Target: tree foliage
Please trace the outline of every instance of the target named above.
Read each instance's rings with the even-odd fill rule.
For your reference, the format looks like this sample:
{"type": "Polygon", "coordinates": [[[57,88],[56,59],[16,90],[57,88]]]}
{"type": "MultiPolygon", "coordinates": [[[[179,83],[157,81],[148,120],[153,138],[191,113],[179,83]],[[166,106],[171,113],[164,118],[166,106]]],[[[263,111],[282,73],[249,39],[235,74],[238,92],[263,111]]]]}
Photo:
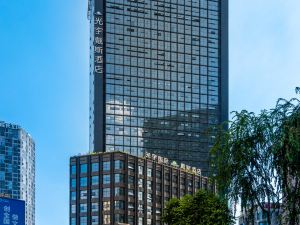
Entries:
{"type": "Polygon", "coordinates": [[[213,162],[215,166],[215,177],[220,193],[228,200],[234,203],[240,203],[243,210],[247,210],[250,216],[253,220],[248,223],[254,224],[254,211],[257,206],[267,214],[268,223],[271,224],[271,217],[272,211],[270,207],[266,208],[264,203],[269,206],[275,203],[278,211],[283,208],[284,212],[285,222],[291,225],[299,224],[300,206],[300,109],[299,100],[295,99],[288,101],[283,99],[279,99],[275,108],[270,110],[264,110],[258,115],[244,110],[240,112],[234,112],[233,119],[228,130],[219,127],[215,145],[212,150],[213,162]]]}
{"type": "Polygon", "coordinates": [[[212,193],[201,190],[197,192],[195,196],[186,195],[181,199],[171,199],[167,204],[163,214],[163,222],[169,225],[228,225],[232,224],[232,218],[231,212],[228,207],[226,202],[221,200],[221,199],[212,193]]]}
{"type": "Polygon", "coordinates": [[[282,193],[282,198],[284,214],[283,223],[293,225],[300,224],[300,105],[297,99],[297,105],[295,105],[290,102],[286,102],[281,100],[274,114],[276,115],[275,119],[278,129],[276,130],[273,145],[273,153],[274,161],[273,168],[277,173],[276,179],[280,186],[282,193]]]}

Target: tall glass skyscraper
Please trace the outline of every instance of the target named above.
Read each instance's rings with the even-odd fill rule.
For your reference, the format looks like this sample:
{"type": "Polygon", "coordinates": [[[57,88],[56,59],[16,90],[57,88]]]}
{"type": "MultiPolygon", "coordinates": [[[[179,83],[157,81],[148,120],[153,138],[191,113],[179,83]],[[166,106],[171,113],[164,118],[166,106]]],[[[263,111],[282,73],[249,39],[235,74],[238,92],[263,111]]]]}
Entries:
{"type": "Polygon", "coordinates": [[[30,135],[19,126],[2,122],[0,120],[0,194],[14,199],[20,199],[25,201],[26,210],[25,221],[26,225],[35,225],[35,145],[33,140],[30,135]]]}
{"type": "Polygon", "coordinates": [[[207,129],[228,119],[228,0],[94,0],[90,0],[88,14],[90,21],[91,43],[90,86],[90,151],[100,152],[105,151],[123,151],[139,156],[147,152],[161,155],[173,160],[202,168],[204,173],[208,171],[208,152],[214,141],[214,135],[207,129]]]}

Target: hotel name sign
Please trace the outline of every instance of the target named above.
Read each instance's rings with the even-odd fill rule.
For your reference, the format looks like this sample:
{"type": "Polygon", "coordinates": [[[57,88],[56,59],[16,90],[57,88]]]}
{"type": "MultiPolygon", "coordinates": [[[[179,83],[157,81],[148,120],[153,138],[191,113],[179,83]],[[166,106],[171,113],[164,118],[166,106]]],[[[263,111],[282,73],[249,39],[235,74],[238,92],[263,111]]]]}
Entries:
{"type": "Polygon", "coordinates": [[[103,58],[104,51],[103,53],[104,45],[104,22],[102,14],[100,12],[96,12],[94,16],[94,60],[94,66],[95,64],[94,71],[97,74],[103,75],[104,56],[103,58]]]}
{"type": "Polygon", "coordinates": [[[145,154],[145,158],[150,159],[159,163],[167,165],[170,165],[174,167],[179,168],[184,171],[187,172],[193,173],[193,174],[201,176],[201,169],[194,167],[192,167],[182,163],[180,165],[175,161],[171,161],[167,158],[159,156],[158,155],[146,152],[145,154]]]}

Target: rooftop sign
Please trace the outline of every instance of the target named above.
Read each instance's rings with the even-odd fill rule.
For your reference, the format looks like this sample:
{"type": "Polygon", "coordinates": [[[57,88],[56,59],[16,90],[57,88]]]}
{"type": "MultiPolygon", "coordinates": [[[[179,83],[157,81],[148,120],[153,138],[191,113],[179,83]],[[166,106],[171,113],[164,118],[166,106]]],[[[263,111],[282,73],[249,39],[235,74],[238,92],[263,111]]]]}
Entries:
{"type": "Polygon", "coordinates": [[[195,168],[197,167],[192,167],[182,163],[180,165],[175,161],[171,161],[167,158],[162,157],[155,154],[150,153],[146,152],[145,154],[145,158],[150,159],[159,163],[167,165],[171,165],[172,166],[180,169],[185,171],[186,172],[193,173],[193,174],[201,176],[201,169],[195,168]]]}

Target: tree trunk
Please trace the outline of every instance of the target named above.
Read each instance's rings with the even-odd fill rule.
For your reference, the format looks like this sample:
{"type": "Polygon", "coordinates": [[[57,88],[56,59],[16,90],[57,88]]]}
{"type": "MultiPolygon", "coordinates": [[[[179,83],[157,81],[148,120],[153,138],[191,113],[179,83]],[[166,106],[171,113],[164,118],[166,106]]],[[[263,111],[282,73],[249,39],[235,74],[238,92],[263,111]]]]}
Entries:
{"type": "Polygon", "coordinates": [[[289,216],[290,220],[290,225],[298,225],[296,224],[298,215],[297,214],[297,202],[295,198],[297,196],[298,186],[298,179],[296,179],[294,185],[293,183],[291,188],[294,189],[291,192],[294,198],[293,199],[292,201],[291,199],[292,204],[292,208],[291,212],[289,216]]]}

